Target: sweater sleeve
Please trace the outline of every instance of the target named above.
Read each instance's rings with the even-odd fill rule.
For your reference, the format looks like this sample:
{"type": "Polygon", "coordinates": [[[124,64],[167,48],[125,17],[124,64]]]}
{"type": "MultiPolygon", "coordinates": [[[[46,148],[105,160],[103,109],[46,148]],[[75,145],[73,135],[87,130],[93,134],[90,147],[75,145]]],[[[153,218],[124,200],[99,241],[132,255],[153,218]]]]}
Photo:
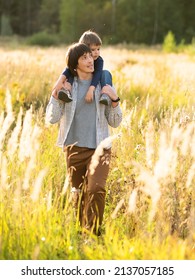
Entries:
{"type": "Polygon", "coordinates": [[[103,66],[104,61],[103,61],[102,57],[98,56],[100,57],[96,58],[98,59],[94,61],[94,72],[91,84],[92,86],[96,87],[98,83],[100,80],[102,74],[103,66]]]}

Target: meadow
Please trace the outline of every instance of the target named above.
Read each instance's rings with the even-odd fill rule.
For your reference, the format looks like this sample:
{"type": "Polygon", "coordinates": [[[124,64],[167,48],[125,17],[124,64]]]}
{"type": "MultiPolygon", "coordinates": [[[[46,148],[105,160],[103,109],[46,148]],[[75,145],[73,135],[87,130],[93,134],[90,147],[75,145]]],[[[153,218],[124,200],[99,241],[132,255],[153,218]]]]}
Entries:
{"type": "Polygon", "coordinates": [[[106,187],[107,191],[105,213],[101,237],[89,236],[87,242],[79,232],[70,200],[70,187],[67,180],[64,153],[56,145],[58,125],[50,125],[45,122],[45,109],[55,82],[65,65],[66,46],[42,48],[38,47],[14,46],[2,45],[0,49],[0,224],[0,260],[58,260],[62,259],[75,260],[149,260],[195,260],[195,92],[195,56],[190,53],[164,53],[161,49],[143,48],[130,48],[126,46],[104,47],[101,52],[105,62],[105,68],[112,72],[114,84],[120,96],[123,113],[123,121],[117,129],[111,129],[113,140],[111,168],[106,187]]]}

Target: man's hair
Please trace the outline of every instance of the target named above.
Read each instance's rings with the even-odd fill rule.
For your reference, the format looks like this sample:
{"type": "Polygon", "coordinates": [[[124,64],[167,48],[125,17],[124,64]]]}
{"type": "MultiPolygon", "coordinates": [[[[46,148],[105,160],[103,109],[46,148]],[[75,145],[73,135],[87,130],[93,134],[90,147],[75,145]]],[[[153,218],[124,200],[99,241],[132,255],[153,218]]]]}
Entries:
{"type": "Polygon", "coordinates": [[[83,55],[87,53],[91,53],[91,51],[89,47],[85,44],[81,43],[75,43],[71,45],[68,50],[66,56],[67,65],[71,72],[74,76],[78,76],[77,75],[76,69],[78,64],[78,59],[83,55]]]}
{"type": "Polygon", "coordinates": [[[97,33],[90,30],[89,30],[85,32],[81,35],[81,36],[79,40],[80,43],[83,43],[87,45],[88,46],[93,45],[91,44],[98,46],[102,45],[102,41],[98,34],[97,33]]]}

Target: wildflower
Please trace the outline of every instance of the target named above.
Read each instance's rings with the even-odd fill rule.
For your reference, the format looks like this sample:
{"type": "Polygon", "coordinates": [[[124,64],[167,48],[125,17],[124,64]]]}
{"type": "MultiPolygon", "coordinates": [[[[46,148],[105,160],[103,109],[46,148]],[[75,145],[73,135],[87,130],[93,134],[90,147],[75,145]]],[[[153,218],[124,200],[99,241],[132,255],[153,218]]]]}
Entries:
{"type": "Polygon", "coordinates": [[[112,219],[115,219],[117,215],[118,212],[124,204],[124,199],[121,199],[117,205],[111,216],[112,219]]]}
{"type": "Polygon", "coordinates": [[[37,245],[36,244],[34,251],[32,255],[32,259],[35,260],[37,260],[39,256],[40,252],[40,247],[37,245]]]}
{"type": "MultiPolygon", "coordinates": [[[[106,138],[100,143],[96,149],[94,155],[93,153],[92,159],[90,164],[89,169],[90,174],[94,174],[96,168],[99,162],[100,157],[103,155],[104,151],[104,149],[105,149],[111,146],[111,144],[112,140],[118,137],[119,137],[118,133],[117,135],[110,136],[106,138]]],[[[108,162],[104,162],[107,164],[108,164],[108,162]]]]}
{"type": "Polygon", "coordinates": [[[145,135],[146,154],[146,158],[147,164],[149,167],[152,167],[154,151],[154,129],[152,121],[150,121],[147,127],[147,129],[145,135]]]}
{"type": "Polygon", "coordinates": [[[186,123],[187,122],[190,121],[190,116],[186,115],[185,118],[186,123]]]}
{"type": "Polygon", "coordinates": [[[67,190],[70,183],[70,176],[71,175],[67,174],[64,184],[62,192],[62,194],[65,194],[67,190]]]}
{"type": "Polygon", "coordinates": [[[2,147],[5,136],[7,132],[14,120],[15,119],[14,116],[12,109],[11,98],[10,92],[7,89],[6,96],[6,101],[5,99],[6,105],[6,110],[7,114],[5,118],[4,119],[2,114],[1,113],[0,121],[1,125],[0,134],[0,150],[2,147]]]}
{"type": "Polygon", "coordinates": [[[52,205],[52,192],[51,189],[47,195],[46,200],[47,198],[47,210],[49,211],[51,209],[52,205]]]}
{"type": "Polygon", "coordinates": [[[131,254],[134,250],[134,247],[130,247],[129,251],[131,254]]]}
{"type": "Polygon", "coordinates": [[[172,141],[172,145],[169,144],[167,136],[165,132],[166,131],[163,131],[160,136],[159,151],[159,157],[158,161],[155,164],[153,172],[157,180],[163,179],[165,180],[170,174],[173,179],[175,176],[175,175],[177,164],[177,156],[178,158],[177,150],[174,145],[175,137],[173,137],[172,141]]]}
{"type": "Polygon", "coordinates": [[[47,171],[46,167],[45,169],[41,170],[39,173],[37,178],[36,179],[33,190],[31,197],[31,198],[34,202],[38,200],[39,194],[41,189],[42,183],[43,180],[46,175],[47,171]]]}
{"type": "Polygon", "coordinates": [[[0,180],[1,184],[1,187],[4,189],[8,189],[9,187],[7,179],[8,179],[7,170],[7,160],[5,156],[2,156],[1,161],[1,169],[0,176],[1,182],[0,180]]]}
{"type": "Polygon", "coordinates": [[[190,187],[191,183],[192,183],[193,179],[195,176],[195,161],[190,168],[188,172],[186,184],[186,187],[190,187]]]}
{"type": "Polygon", "coordinates": [[[19,158],[22,163],[26,157],[27,158],[33,156],[39,148],[39,143],[38,139],[41,133],[41,128],[37,125],[35,124],[33,128],[32,121],[32,108],[27,111],[25,116],[24,119],[22,131],[20,139],[19,148],[19,158]]]}
{"type": "Polygon", "coordinates": [[[185,129],[182,134],[183,136],[181,140],[182,140],[181,147],[181,151],[182,155],[186,156],[187,155],[188,155],[192,146],[191,144],[193,143],[194,124],[193,123],[189,123],[185,128],[185,129]]]}
{"type": "Polygon", "coordinates": [[[136,205],[137,192],[138,191],[134,189],[131,194],[129,198],[128,208],[128,212],[131,213],[133,213],[135,211],[136,205]]]}
{"type": "Polygon", "coordinates": [[[21,106],[18,116],[17,120],[16,125],[11,135],[11,136],[8,141],[7,147],[8,155],[11,157],[15,153],[17,149],[19,144],[18,141],[19,135],[21,130],[22,118],[23,111],[21,106]]]}
{"type": "Polygon", "coordinates": [[[20,139],[19,148],[19,158],[21,162],[23,162],[25,158],[29,156],[29,152],[28,154],[30,143],[31,143],[32,125],[32,106],[26,113],[23,122],[23,126],[21,135],[20,139]]]}
{"type": "Polygon", "coordinates": [[[25,175],[24,173],[23,185],[23,189],[26,190],[29,188],[29,183],[32,170],[36,167],[36,155],[34,152],[31,157],[26,168],[25,175]]]}
{"type": "MultiPolygon", "coordinates": [[[[154,216],[156,209],[156,207],[161,195],[160,187],[160,183],[158,182],[158,178],[153,174],[149,171],[137,163],[135,162],[134,164],[137,169],[139,170],[139,174],[136,179],[139,182],[143,184],[144,185],[140,187],[141,192],[142,191],[151,197],[152,202],[149,219],[152,220],[154,216]]],[[[131,197],[132,201],[134,199],[135,201],[135,193],[134,192],[132,199],[131,197]]]]}
{"type": "Polygon", "coordinates": [[[137,146],[135,148],[136,152],[137,151],[141,150],[141,146],[142,148],[141,144],[137,144],[137,146]]]}
{"type": "Polygon", "coordinates": [[[186,115],[180,119],[180,124],[185,124],[189,122],[190,122],[190,116],[188,115],[186,115]]]}

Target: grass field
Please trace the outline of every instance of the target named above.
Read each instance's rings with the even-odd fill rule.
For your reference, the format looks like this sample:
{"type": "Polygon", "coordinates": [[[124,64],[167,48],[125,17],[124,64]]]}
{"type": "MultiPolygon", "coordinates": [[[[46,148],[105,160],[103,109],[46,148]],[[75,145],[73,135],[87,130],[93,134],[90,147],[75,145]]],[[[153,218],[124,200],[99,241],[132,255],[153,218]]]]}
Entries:
{"type": "Polygon", "coordinates": [[[121,105],[123,112],[123,121],[119,128],[110,131],[116,136],[113,141],[111,168],[106,187],[107,191],[105,212],[101,238],[89,237],[88,242],[78,233],[78,226],[75,220],[66,179],[66,169],[64,155],[61,149],[56,146],[58,126],[45,124],[45,109],[50,96],[52,87],[65,65],[65,57],[66,47],[44,48],[19,46],[15,48],[4,46],[0,48],[0,203],[0,259],[5,260],[39,259],[44,260],[64,259],[75,260],[113,259],[146,260],[186,260],[195,259],[195,93],[195,57],[187,53],[168,54],[156,49],[130,49],[120,46],[103,48],[102,53],[105,63],[105,68],[112,72],[114,84],[121,98],[121,105]]]}

